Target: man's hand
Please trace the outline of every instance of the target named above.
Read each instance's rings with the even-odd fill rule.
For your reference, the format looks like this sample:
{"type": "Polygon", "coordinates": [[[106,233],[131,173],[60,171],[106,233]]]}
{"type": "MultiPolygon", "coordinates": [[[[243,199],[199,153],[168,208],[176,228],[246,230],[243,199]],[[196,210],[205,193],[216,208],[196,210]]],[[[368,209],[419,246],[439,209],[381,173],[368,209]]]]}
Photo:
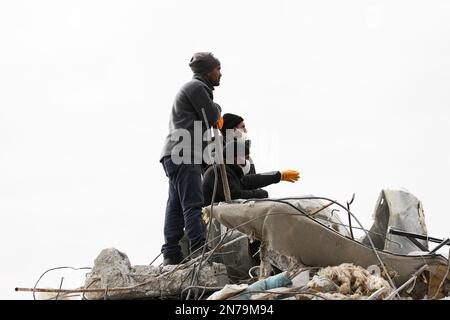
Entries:
{"type": "Polygon", "coordinates": [[[299,172],[294,170],[288,170],[284,171],[281,171],[281,181],[287,181],[293,183],[299,180],[299,172]]]}

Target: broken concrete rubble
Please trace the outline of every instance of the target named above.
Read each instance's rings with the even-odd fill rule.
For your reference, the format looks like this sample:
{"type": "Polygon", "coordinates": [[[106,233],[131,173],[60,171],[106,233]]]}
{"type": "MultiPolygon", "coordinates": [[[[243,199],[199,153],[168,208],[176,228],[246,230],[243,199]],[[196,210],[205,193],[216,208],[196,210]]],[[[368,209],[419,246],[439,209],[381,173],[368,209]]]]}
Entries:
{"type": "MultiPolygon", "coordinates": [[[[201,296],[210,300],[223,299],[276,299],[301,300],[312,299],[369,300],[399,298],[398,293],[405,299],[442,298],[450,289],[450,280],[448,259],[438,254],[423,252],[418,255],[413,252],[417,249],[405,239],[387,234],[387,228],[392,226],[427,234],[422,206],[415,197],[403,191],[383,190],[375,212],[375,221],[370,233],[375,247],[367,244],[368,235],[361,242],[354,239],[345,225],[331,208],[332,202],[312,196],[299,197],[294,199],[237,202],[215,206],[210,240],[216,238],[211,244],[219,253],[210,261],[203,262],[197,285],[207,287],[207,293],[201,296]],[[254,258],[250,248],[250,240],[260,240],[259,255],[260,261],[254,258]]],[[[85,288],[101,288],[106,292],[90,292],[85,295],[89,299],[103,299],[106,293],[109,299],[178,299],[190,287],[195,260],[178,266],[136,266],[132,267],[126,255],[115,249],[104,249],[95,262],[95,266],[86,281],[85,288]],[[108,288],[125,288],[130,291],[107,292],[108,288]]],[[[205,214],[209,213],[209,208],[205,208],[205,214]]]]}
{"type": "MultiPolygon", "coordinates": [[[[361,241],[357,240],[331,207],[335,205],[351,214],[347,208],[330,199],[311,196],[280,199],[259,199],[216,204],[210,226],[209,243],[212,250],[205,255],[176,266],[132,266],[127,256],[115,248],[104,249],[95,260],[95,264],[88,276],[83,287],[75,289],[17,288],[16,291],[27,291],[47,294],[39,297],[51,299],[73,298],[75,294],[83,294],[82,299],[180,299],[187,298],[215,300],[219,299],[274,300],[312,300],[337,299],[341,300],[414,299],[442,299],[450,294],[450,273],[448,256],[426,251],[427,241],[438,243],[440,247],[449,243],[445,240],[426,236],[425,217],[419,199],[403,190],[383,190],[377,203],[372,227],[361,241]],[[419,246],[422,250],[418,251],[412,240],[398,235],[425,239],[419,246]],[[387,231],[392,227],[401,228],[402,232],[395,231],[395,236],[387,231]]],[[[210,207],[205,207],[203,213],[210,219],[210,207]]]]}
{"type": "MultiPolygon", "coordinates": [[[[420,249],[409,240],[407,238],[389,234],[388,229],[393,227],[410,232],[426,235],[427,231],[422,203],[412,194],[404,190],[383,189],[381,192],[377,202],[374,214],[374,222],[370,230],[372,240],[378,250],[383,250],[399,254],[409,254],[420,249]]],[[[367,236],[362,239],[362,244],[371,245],[367,236]]],[[[429,244],[423,240],[417,240],[427,249],[429,244]]]]}
{"type": "MultiPolygon", "coordinates": [[[[150,299],[179,298],[182,291],[190,285],[190,277],[193,267],[186,264],[179,267],[172,265],[163,267],[149,266],[131,266],[129,259],[125,254],[114,248],[103,249],[95,261],[94,267],[85,282],[85,288],[89,288],[93,289],[97,288],[106,290],[103,292],[92,292],[86,293],[86,298],[95,300],[100,299],[104,299],[106,294],[108,299],[150,299]],[[130,290],[118,292],[114,291],[108,292],[108,288],[130,288],[130,290]]],[[[229,282],[224,265],[217,263],[204,263],[198,281],[198,286],[215,287],[222,287],[229,282]]]]}
{"type": "Polygon", "coordinates": [[[332,210],[329,203],[319,199],[314,199],[314,195],[307,195],[306,197],[311,197],[312,199],[304,198],[306,199],[295,199],[289,200],[289,202],[306,214],[321,222],[321,223],[347,237],[351,237],[350,236],[349,230],[345,227],[343,222],[337,214],[335,214],[335,210],[332,210]]]}
{"type": "MultiPolygon", "coordinates": [[[[273,266],[282,271],[291,270],[299,266],[312,266],[317,267],[338,266],[344,263],[352,263],[363,268],[374,265],[383,270],[382,276],[393,280],[393,285],[400,286],[413,276],[415,272],[425,265],[427,266],[426,276],[420,277],[415,283],[414,290],[409,290],[408,295],[414,298],[422,298],[427,295],[440,297],[447,293],[445,284],[449,279],[445,279],[448,275],[448,261],[443,255],[426,253],[419,256],[400,254],[374,248],[349,237],[349,233],[342,229],[343,224],[336,219],[332,223],[329,209],[326,203],[311,201],[316,199],[310,196],[281,200],[274,199],[254,200],[237,203],[218,205],[214,210],[214,218],[228,228],[235,229],[256,239],[262,241],[260,251],[261,259],[260,276],[267,277],[275,271],[273,266]],[[429,287],[427,292],[427,283],[434,283],[433,288],[429,287]],[[317,219],[319,211],[326,216],[317,219]]],[[[414,196],[400,195],[393,191],[385,192],[391,202],[404,205],[391,206],[388,208],[396,208],[390,217],[397,217],[388,221],[386,225],[404,226],[412,226],[414,231],[418,231],[417,227],[426,232],[424,221],[423,211],[414,196]],[[405,199],[411,199],[415,212],[410,211],[405,213],[401,209],[409,210],[405,199]],[[407,223],[401,225],[401,218],[404,216],[407,223]]],[[[405,240],[397,239],[397,243],[405,240]]]]}
{"type": "MultiPolygon", "coordinates": [[[[233,285],[229,284],[224,265],[216,263],[209,264],[205,263],[198,281],[198,287],[215,288],[223,288],[208,297],[209,300],[215,300],[230,299],[234,300],[285,299],[294,299],[298,300],[315,298],[328,299],[332,298],[347,299],[367,299],[381,287],[387,290],[376,299],[385,297],[391,290],[387,281],[376,275],[371,275],[369,271],[351,264],[344,264],[338,267],[321,268],[310,280],[310,270],[301,268],[295,271],[285,272],[248,284],[233,285]]],[[[113,248],[109,248],[102,251],[95,261],[94,267],[86,280],[84,288],[102,289],[102,292],[88,292],[85,296],[88,300],[109,299],[179,299],[181,294],[189,287],[192,271],[192,265],[168,266],[164,267],[146,266],[132,266],[125,254],[113,248]],[[113,290],[120,288],[127,288],[130,290],[120,291],[113,290]]]]}
{"type": "Polygon", "coordinates": [[[368,270],[351,264],[343,264],[339,266],[324,268],[318,271],[309,282],[296,281],[295,278],[300,274],[304,273],[303,268],[294,272],[284,272],[258,281],[250,285],[236,285],[226,286],[221,290],[211,295],[208,299],[213,300],[225,299],[232,300],[291,300],[320,299],[371,300],[381,299],[389,295],[392,290],[387,281],[379,276],[370,274],[368,270]]]}

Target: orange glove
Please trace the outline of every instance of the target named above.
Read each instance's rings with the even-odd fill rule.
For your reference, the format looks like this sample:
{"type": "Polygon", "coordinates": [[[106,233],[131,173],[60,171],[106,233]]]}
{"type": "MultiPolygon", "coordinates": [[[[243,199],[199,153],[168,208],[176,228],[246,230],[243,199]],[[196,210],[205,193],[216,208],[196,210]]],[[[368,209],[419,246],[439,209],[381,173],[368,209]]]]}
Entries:
{"type": "Polygon", "coordinates": [[[218,129],[221,130],[223,126],[224,121],[222,116],[221,116],[218,121],[217,124],[218,129]]]}
{"type": "Polygon", "coordinates": [[[287,181],[292,183],[298,181],[299,179],[299,172],[294,170],[287,170],[285,171],[281,171],[281,181],[287,181]]]}

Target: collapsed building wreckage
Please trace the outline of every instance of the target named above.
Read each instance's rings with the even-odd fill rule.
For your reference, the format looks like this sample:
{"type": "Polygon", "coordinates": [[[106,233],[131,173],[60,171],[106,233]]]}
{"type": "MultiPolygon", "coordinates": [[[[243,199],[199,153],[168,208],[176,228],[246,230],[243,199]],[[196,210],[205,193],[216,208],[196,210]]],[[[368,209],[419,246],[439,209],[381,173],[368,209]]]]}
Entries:
{"type": "MultiPolygon", "coordinates": [[[[341,272],[349,272],[349,263],[365,268],[387,280],[390,286],[385,290],[394,293],[398,286],[402,286],[413,278],[413,286],[408,287],[401,293],[414,299],[443,297],[449,294],[448,259],[433,252],[421,251],[410,239],[388,232],[394,228],[424,235],[427,233],[422,205],[418,199],[408,192],[397,190],[383,190],[377,202],[374,218],[374,224],[361,240],[354,239],[352,229],[348,229],[338,216],[333,214],[332,204],[339,206],[352,215],[349,209],[332,200],[318,197],[308,196],[288,199],[248,201],[238,204],[231,204],[214,208],[213,215],[224,226],[237,229],[251,238],[261,240],[260,256],[261,258],[260,277],[265,278],[275,271],[293,271],[310,267],[341,266],[341,272]]],[[[428,249],[427,241],[411,239],[424,250],[428,249]]],[[[331,289],[325,291],[351,294],[352,290],[331,289]]],[[[350,276],[355,283],[361,280],[354,273],[350,276]]],[[[306,286],[314,286],[314,277],[306,286]]],[[[337,288],[342,280],[337,279],[337,288]]],[[[327,278],[335,284],[334,279],[327,278]]]]}
{"type": "Polygon", "coordinates": [[[337,202],[326,198],[307,196],[292,198],[237,201],[204,208],[204,217],[208,225],[208,241],[212,250],[178,265],[160,266],[132,266],[126,255],[114,248],[104,249],[96,259],[94,267],[87,276],[84,287],[74,290],[52,290],[64,299],[64,293],[83,292],[82,298],[91,299],[235,299],[289,299],[293,300],[316,299],[438,299],[448,296],[450,288],[449,258],[436,253],[437,250],[428,251],[428,240],[440,241],[439,248],[450,242],[428,237],[422,203],[408,191],[384,189],[380,194],[374,214],[374,222],[369,231],[351,224],[359,221],[350,211],[349,204],[345,207],[337,202]],[[344,209],[349,215],[348,225],[336,214],[337,208],[344,209]],[[359,239],[354,238],[353,229],[364,230],[364,236],[359,239]],[[401,233],[399,229],[410,233],[401,233]]]}

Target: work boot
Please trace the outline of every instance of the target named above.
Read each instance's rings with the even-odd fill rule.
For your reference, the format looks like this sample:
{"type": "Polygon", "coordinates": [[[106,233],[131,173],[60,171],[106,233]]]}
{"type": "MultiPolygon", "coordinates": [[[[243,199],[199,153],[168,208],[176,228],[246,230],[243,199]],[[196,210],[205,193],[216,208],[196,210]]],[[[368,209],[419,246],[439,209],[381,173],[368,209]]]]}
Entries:
{"type": "Polygon", "coordinates": [[[180,252],[177,254],[164,256],[163,262],[163,266],[170,265],[178,265],[181,261],[182,263],[183,258],[180,252]]]}

